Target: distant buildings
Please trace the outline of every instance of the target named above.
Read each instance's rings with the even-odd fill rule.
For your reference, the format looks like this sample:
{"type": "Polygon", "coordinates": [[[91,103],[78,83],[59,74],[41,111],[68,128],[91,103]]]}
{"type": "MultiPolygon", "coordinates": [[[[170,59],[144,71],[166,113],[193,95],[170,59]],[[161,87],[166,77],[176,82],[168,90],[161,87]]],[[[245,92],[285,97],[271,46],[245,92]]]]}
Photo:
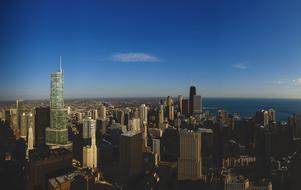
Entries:
{"type": "Polygon", "coordinates": [[[16,105],[17,109],[16,107],[17,114],[16,112],[17,118],[17,125],[18,129],[22,130],[21,127],[21,122],[22,124],[21,120],[24,110],[24,101],[19,99],[17,99],[16,101],[16,105]]]}
{"type": "Polygon", "coordinates": [[[181,115],[183,112],[183,106],[182,102],[183,100],[183,96],[179,95],[178,98],[178,110],[180,113],[181,115]]]}
{"type": "Polygon", "coordinates": [[[260,124],[264,126],[264,127],[268,127],[269,125],[269,112],[265,110],[260,110],[256,111],[256,113],[255,117],[257,124],[260,124]]]}
{"type": "Polygon", "coordinates": [[[168,96],[166,101],[166,105],[167,115],[169,121],[173,121],[174,119],[174,110],[173,101],[171,97],[169,96],[168,96]]]}
{"type": "Polygon", "coordinates": [[[194,95],[193,98],[193,114],[197,114],[202,113],[202,97],[198,95],[194,95]]]}
{"type": "Polygon", "coordinates": [[[193,104],[194,106],[193,100],[193,96],[196,95],[196,87],[194,86],[190,86],[189,97],[189,114],[192,115],[193,113],[193,104]]]}
{"type": "Polygon", "coordinates": [[[183,115],[188,116],[189,114],[189,99],[183,99],[182,102],[182,109],[183,111],[182,110],[183,115]]]}
{"type": "Polygon", "coordinates": [[[159,128],[161,124],[162,125],[164,121],[164,107],[161,103],[158,108],[158,126],[159,128]]]}
{"type": "Polygon", "coordinates": [[[141,124],[142,125],[146,125],[148,120],[147,121],[148,112],[148,108],[145,104],[141,104],[139,108],[139,116],[141,124]]]}
{"type": "Polygon", "coordinates": [[[99,119],[104,120],[106,119],[106,106],[102,105],[100,105],[99,112],[99,119]]]}

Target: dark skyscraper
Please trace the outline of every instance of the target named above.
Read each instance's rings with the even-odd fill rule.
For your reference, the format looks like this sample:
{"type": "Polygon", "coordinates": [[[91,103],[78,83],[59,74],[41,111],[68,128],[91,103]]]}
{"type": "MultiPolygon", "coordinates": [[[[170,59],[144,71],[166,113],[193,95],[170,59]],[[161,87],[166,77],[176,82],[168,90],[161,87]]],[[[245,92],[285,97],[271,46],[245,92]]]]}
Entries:
{"type": "Polygon", "coordinates": [[[196,87],[194,86],[190,86],[189,102],[189,113],[190,115],[193,114],[193,96],[196,95],[196,87]]]}
{"type": "Polygon", "coordinates": [[[35,118],[35,145],[37,148],[46,146],[45,145],[45,132],[46,128],[50,126],[50,107],[37,107],[35,110],[36,113],[35,118]]]}
{"type": "Polygon", "coordinates": [[[128,131],[128,132],[121,135],[120,138],[120,181],[124,186],[128,183],[131,178],[141,173],[142,171],[142,134],[141,132],[133,131],[128,131]]]}

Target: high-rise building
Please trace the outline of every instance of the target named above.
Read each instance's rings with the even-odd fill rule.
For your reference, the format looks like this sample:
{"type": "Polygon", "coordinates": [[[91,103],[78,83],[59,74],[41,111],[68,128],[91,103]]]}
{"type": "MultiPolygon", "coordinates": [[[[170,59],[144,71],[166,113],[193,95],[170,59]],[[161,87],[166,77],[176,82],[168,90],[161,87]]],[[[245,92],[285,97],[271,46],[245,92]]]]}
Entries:
{"type": "Polygon", "coordinates": [[[187,99],[183,99],[182,102],[182,108],[183,112],[182,110],[183,115],[188,116],[189,114],[189,100],[187,99]]]}
{"type": "Polygon", "coordinates": [[[99,110],[96,109],[92,110],[92,119],[96,120],[97,118],[98,120],[98,111],[99,110]]]}
{"type": "Polygon", "coordinates": [[[96,121],[90,117],[89,117],[85,119],[83,119],[83,138],[86,139],[91,139],[92,135],[95,134],[96,130],[96,121]]]}
{"type": "Polygon", "coordinates": [[[154,138],[152,140],[152,151],[158,155],[160,161],[160,139],[154,138]]]}
{"type": "Polygon", "coordinates": [[[295,139],[300,139],[301,137],[301,113],[295,113],[294,115],[293,113],[292,121],[290,125],[290,133],[292,138],[295,139]]]}
{"type": "Polygon", "coordinates": [[[91,146],[84,146],[83,149],[83,167],[93,168],[97,168],[97,152],[96,139],[95,134],[96,133],[92,134],[92,141],[91,146]]]}
{"type": "Polygon", "coordinates": [[[106,107],[104,105],[100,105],[99,118],[100,119],[104,119],[102,120],[106,119],[106,107]]]}
{"type": "Polygon", "coordinates": [[[142,172],[142,133],[137,131],[129,131],[126,133],[121,134],[120,139],[120,180],[121,184],[126,185],[132,177],[136,176],[142,172]]]}
{"type": "Polygon", "coordinates": [[[164,132],[160,141],[161,150],[160,154],[161,160],[170,162],[174,162],[177,161],[179,154],[179,130],[175,128],[173,128],[169,127],[171,128],[166,128],[164,132]]]}
{"type": "Polygon", "coordinates": [[[265,127],[267,127],[269,124],[269,112],[265,110],[259,110],[255,112],[257,113],[256,114],[255,118],[257,123],[260,124],[261,124],[265,127]]]}
{"type": "Polygon", "coordinates": [[[46,144],[45,136],[46,128],[49,127],[50,127],[50,107],[39,107],[35,108],[35,131],[34,136],[35,143],[34,143],[36,148],[44,147],[46,144]]]}
{"type": "Polygon", "coordinates": [[[64,73],[61,67],[58,71],[51,73],[51,80],[50,103],[50,127],[46,129],[46,143],[51,146],[53,145],[57,146],[58,145],[66,148],[70,150],[72,145],[68,140],[67,117],[67,111],[64,107],[64,73]]]}
{"type": "Polygon", "coordinates": [[[275,110],[271,108],[271,109],[268,110],[269,120],[271,122],[275,122],[276,120],[276,111],[275,110]]]}
{"type": "Polygon", "coordinates": [[[186,130],[181,130],[179,134],[180,136],[180,152],[178,162],[178,180],[198,180],[202,178],[202,172],[201,151],[201,133],[197,132],[190,131],[185,129],[186,130]]]}
{"type": "Polygon", "coordinates": [[[161,104],[160,103],[158,110],[158,126],[159,128],[161,124],[162,125],[164,121],[164,106],[161,104]]]}
{"type": "Polygon", "coordinates": [[[202,97],[198,95],[194,95],[193,98],[193,114],[203,113],[202,112],[202,97]]]}
{"type": "Polygon", "coordinates": [[[141,124],[140,126],[141,123],[139,118],[133,118],[133,119],[129,121],[129,130],[137,131],[141,131],[141,124]]]}
{"type": "Polygon", "coordinates": [[[9,112],[9,117],[5,117],[8,119],[9,119],[9,125],[13,130],[17,129],[21,130],[19,129],[18,120],[17,109],[10,109],[9,112]]]}
{"type": "Polygon", "coordinates": [[[183,97],[184,96],[180,95],[178,97],[178,110],[182,115],[183,111],[183,106],[182,105],[183,97]]]}
{"type": "Polygon", "coordinates": [[[174,110],[173,101],[171,97],[169,96],[168,96],[166,101],[167,111],[168,120],[171,121],[175,120],[174,119],[174,110]]]}
{"type": "Polygon", "coordinates": [[[20,128],[19,128],[21,133],[21,137],[24,139],[28,138],[27,137],[28,128],[27,123],[27,115],[24,111],[21,115],[21,117],[19,119],[20,124],[20,128]]]}
{"type": "Polygon", "coordinates": [[[28,129],[27,145],[27,149],[30,150],[32,150],[34,145],[34,140],[33,129],[31,125],[28,129]]]}
{"type": "Polygon", "coordinates": [[[16,101],[16,105],[17,109],[16,107],[17,115],[17,126],[21,131],[21,120],[24,110],[24,101],[19,99],[17,99],[16,101]]]}
{"type": "Polygon", "coordinates": [[[196,87],[194,86],[190,86],[189,101],[189,113],[190,115],[193,114],[193,104],[194,106],[193,101],[193,96],[196,95],[196,87]]]}
{"type": "Polygon", "coordinates": [[[139,108],[139,116],[141,124],[142,125],[148,124],[147,123],[148,109],[148,108],[145,104],[141,104],[139,108]]]}

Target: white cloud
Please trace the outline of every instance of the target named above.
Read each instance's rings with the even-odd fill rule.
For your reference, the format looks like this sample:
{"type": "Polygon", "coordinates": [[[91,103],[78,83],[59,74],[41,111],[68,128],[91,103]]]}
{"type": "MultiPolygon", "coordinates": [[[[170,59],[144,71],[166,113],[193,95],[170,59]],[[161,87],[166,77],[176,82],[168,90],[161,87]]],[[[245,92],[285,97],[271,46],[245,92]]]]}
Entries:
{"type": "Polygon", "coordinates": [[[156,62],[160,60],[156,57],[145,53],[117,53],[119,54],[115,54],[111,57],[113,61],[122,62],[156,62]]]}
{"type": "Polygon", "coordinates": [[[297,86],[301,86],[301,78],[296,79],[292,80],[292,83],[291,81],[292,85],[297,86]]]}
{"type": "Polygon", "coordinates": [[[243,63],[239,63],[237,64],[233,64],[232,67],[236,69],[246,69],[249,67],[245,64],[243,63]]]}

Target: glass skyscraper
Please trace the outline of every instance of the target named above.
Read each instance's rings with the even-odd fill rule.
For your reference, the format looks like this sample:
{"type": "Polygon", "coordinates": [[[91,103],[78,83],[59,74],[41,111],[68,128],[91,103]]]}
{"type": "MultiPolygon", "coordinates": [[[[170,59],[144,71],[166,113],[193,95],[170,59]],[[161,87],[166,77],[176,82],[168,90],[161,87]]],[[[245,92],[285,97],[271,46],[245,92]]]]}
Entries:
{"type": "Polygon", "coordinates": [[[51,73],[51,81],[50,102],[50,127],[46,128],[46,143],[49,145],[54,145],[67,146],[71,145],[68,141],[67,115],[67,109],[64,108],[64,74],[62,69],[60,68],[58,71],[51,73]]]}

